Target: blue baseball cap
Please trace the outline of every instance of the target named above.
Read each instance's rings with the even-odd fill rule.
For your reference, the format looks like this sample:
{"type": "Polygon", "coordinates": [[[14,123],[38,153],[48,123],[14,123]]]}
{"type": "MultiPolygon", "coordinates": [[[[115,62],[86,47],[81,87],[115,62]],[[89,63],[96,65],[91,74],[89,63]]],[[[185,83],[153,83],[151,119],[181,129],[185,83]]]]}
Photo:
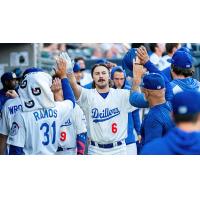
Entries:
{"type": "Polygon", "coordinates": [[[199,113],[200,111],[200,93],[196,91],[184,91],[176,94],[172,100],[172,106],[174,115],[175,114],[192,114],[199,113]]]}
{"type": "Polygon", "coordinates": [[[177,50],[174,54],[172,58],[173,59],[168,60],[168,62],[169,62],[175,66],[175,67],[180,68],[187,69],[192,68],[192,62],[193,62],[191,54],[184,50],[177,50]]]}
{"type": "Polygon", "coordinates": [[[124,77],[126,77],[126,73],[121,66],[115,66],[117,67],[113,67],[111,71],[111,79],[113,80],[114,73],[117,71],[123,72],[124,73],[124,77]]]}
{"type": "Polygon", "coordinates": [[[99,59],[97,59],[95,63],[96,64],[104,64],[108,63],[107,59],[103,58],[99,59]]]}
{"type": "Polygon", "coordinates": [[[164,79],[160,74],[156,73],[148,73],[150,74],[146,74],[143,78],[143,80],[141,86],[142,87],[146,89],[155,90],[159,90],[165,88],[165,83],[164,79]]]}
{"type": "Polygon", "coordinates": [[[1,81],[3,85],[5,85],[5,81],[8,80],[12,80],[17,78],[16,74],[13,72],[8,72],[4,73],[1,77],[1,81]]]}
{"type": "Polygon", "coordinates": [[[130,70],[131,71],[133,71],[133,59],[137,58],[136,57],[136,48],[133,48],[129,50],[125,55],[122,60],[122,67],[126,69],[126,68],[130,70]]]}
{"type": "Polygon", "coordinates": [[[12,71],[16,74],[17,78],[21,78],[22,76],[22,70],[20,68],[16,68],[12,71]]]}
{"type": "Polygon", "coordinates": [[[76,72],[81,71],[81,68],[79,64],[77,63],[75,63],[73,68],[73,72],[76,72]]]}

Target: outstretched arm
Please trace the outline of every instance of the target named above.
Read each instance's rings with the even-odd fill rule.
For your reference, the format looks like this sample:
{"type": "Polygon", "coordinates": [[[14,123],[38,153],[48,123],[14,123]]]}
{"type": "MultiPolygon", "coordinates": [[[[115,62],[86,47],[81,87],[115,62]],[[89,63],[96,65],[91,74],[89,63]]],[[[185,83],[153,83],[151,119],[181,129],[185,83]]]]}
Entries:
{"type": "Polygon", "coordinates": [[[155,66],[149,59],[149,57],[145,47],[143,46],[137,49],[137,55],[139,58],[141,62],[148,71],[152,73],[156,73],[160,74],[164,78],[166,89],[165,97],[167,101],[171,101],[171,100],[173,97],[173,93],[172,88],[170,82],[165,74],[156,67],[155,66]]]}
{"type": "Polygon", "coordinates": [[[129,100],[131,105],[133,105],[135,107],[141,108],[145,108],[149,107],[148,102],[145,100],[144,95],[144,94],[140,92],[140,86],[142,79],[142,77],[146,71],[142,65],[141,66],[140,62],[138,58],[136,58],[136,62],[133,61],[133,81],[132,88],[129,100]]]}
{"type": "Polygon", "coordinates": [[[75,99],[74,94],[67,78],[66,72],[67,70],[67,64],[65,60],[61,58],[58,58],[57,62],[58,70],[57,68],[56,75],[61,79],[63,94],[64,100],[68,100],[72,101],[73,105],[74,108],[75,106],[75,99]]]}
{"type": "Polygon", "coordinates": [[[81,86],[77,84],[75,77],[73,73],[68,73],[67,76],[70,84],[74,93],[76,99],[77,101],[80,97],[81,93],[81,86]]]}

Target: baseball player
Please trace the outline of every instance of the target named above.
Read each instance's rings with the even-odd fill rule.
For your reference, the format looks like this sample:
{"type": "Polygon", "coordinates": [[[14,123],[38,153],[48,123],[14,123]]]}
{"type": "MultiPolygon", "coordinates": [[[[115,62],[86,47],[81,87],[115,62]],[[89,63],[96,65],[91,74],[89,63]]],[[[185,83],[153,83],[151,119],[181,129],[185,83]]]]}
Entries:
{"type": "MultiPolygon", "coordinates": [[[[78,104],[76,104],[69,118],[64,121],[66,122],[62,124],[60,128],[60,143],[58,149],[56,153],[58,155],[83,155],[85,150],[85,145],[87,136],[87,132],[86,125],[85,117],[82,110],[81,109],[78,104]]],[[[60,79],[57,80],[59,91],[55,92],[54,99],[57,101],[63,101],[63,94],[60,79]]]]}
{"type": "MultiPolygon", "coordinates": [[[[11,130],[11,129],[15,114],[22,111],[22,105],[20,99],[17,94],[18,93],[14,94],[12,91],[12,96],[13,98],[6,101],[2,110],[2,116],[0,120],[0,135],[5,137],[5,139],[0,140],[0,154],[5,154],[5,151],[7,138],[11,130]]],[[[29,68],[25,70],[23,74],[23,76],[24,78],[26,74],[36,72],[40,72],[43,70],[39,68],[29,68]]],[[[52,85],[53,87],[54,85],[54,81],[52,85]]]]}
{"type": "MultiPolygon", "coordinates": [[[[194,73],[194,69],[192,65],[192,56],[186,51],[182,48],[181,49],[176,51],[173,56],[170,62],[171,62],[171,72],[173,79],[167,87],[171,87],[172,92],[170,98],[171,100],[173,97],[173,95],[179,92],[184,91],[200,91],[200,82],[195,79],[191,77],[194,73]]],[[[161,74],[168,83],[169,81],[167,77],[166,77],[164,73],[158,70],[149,60],[149,58],[145,48],[143,47],[142,47],[137,50],[137,54],[141,61],[148,70],[149,72],[153,72],[161,74]]]]}
{"type": "Polygon", "coordinates": [[[114,89],[109,87],[109,68],[104,64],[95,64],[92,69],[91,73],[93,80],[93,85],[95,85],[95,89],[86,89],[81,87],[77,84],[73,74],[69,74],[68,77],[78,103],[82,109],[86,117],[86,121],[87,121],[91,139],[88,150],[88,154],[98,154],[102,155],[109,154],[126,154],[126,149],[125,138],[127,137],[127,133],[128,113],[137,109],[130,105],[129,101],[130,91],[121,89],[114,89]]]}
{"type": "Polygon", "coordinates": [[[0,90],[0,110],[1,110],[4,104],[7,100],[11,98],[9,94],[8,93],[8,92],[16,89],[17,87],[17,80],[16,80],[17,78],[15,73],[11,72],[7,72],[5,73],[1,76],[1,80],[3,87],[4,88],[0,90]]]}
{"type": "Polygon", "coordinates": [[[54,154],[57,150],[59,142],[60,133],[59,131],[64,119],[68,118],[70,113],[75,105],[75,100],[70,86],[66,77],[66,61],[60,58],[58,61],[58,67],[57,74],[62,80],[63,94],[65,101],[61,102],[55,102],[54,99],[53,94],[51,91],[52,79],[50,75],[44,72],[35,72],[27,74],[24,79],[20,84],[19,93],[20,100],[22,104],[22,112],[17,112],[14,118],[9,136],[7,142],[10,146],[10,150],[9,154],[22,154],[22,152],[25,154],[54,154]],[[17,150],[21,148],[20,152],[17,150]]]}
{"type": "Polygon", "coordinates": [[[170,129],[174,127],[170,114],[171,112],[171,107],[169,103],[165,101],[165,84],[164,80],[162,76],[156,73],[149,73],[143,77],[142,90],[144,94],[146,99],[149,103],[150,109],[148,113],[143,120],[141,128],[142,144],[143,145],[155,139],[156,138],[164,136],[170,129]]]}
{"type": "Polygon", "coordinates": [[[71,117],[66,120],[61,126],[60,133],[60,142],[59,147],[56,153],[58,155],[84,155],[85,149],[85,145],[87,136],[86,121],[83,112],[79,106],[79,105],[76,104],[71,114],[71,117]]]}
{"type": "MultiPolygon", "coordinates": [[[[138,138],[141,138],[140,133],[140,125],[139,109],[135,110],[135,111],[128,113],[128,126],[127,130],[128,132],[128,136],[125,141],[126,142],[127,150],[127,154],[130,155],[137,155],[137,152],[136,141],[138,141],[138,138]]],[[[126,74],[124,70],[119,66],[115,66],[117,67],[113,67],[111,71],[111,78],[113,81],[113,88],[117,89],[126,89],[131,90],[131,86],[126,83],[126,74]]]]}
{"type": "MultiPolygon", "coordinates": [[[[16,90],[17,86],[16,74],[12,72],[6,72],[1,76],[1,80],[3,87],[4,88],[0,90],[0,120],[1,122],[4,118],[4,114],[3,107],[6,102],[10,99],[14,98],[18,96],[15,90],[16,90]]],[[[4,151],[6,150],[6,146],[7,136],[3,134],[1,134],[0,135],[0,154],[4,154],[8,152],[4,151]]],[[[1,130],[2,126],[0,126],[0,134],[1,132],[1,130]]]]}
{"type": "Polygon", "coordinates": [[[195,91],[182,91],[184,92],[177,93],[174,97],[172,101],[173,113],[173,118],[176,124],[176,127],[168,132],[163,138],[157,139],[145,145],[141,153],[141,154],[146,155],[196,155],[200,155],[200,93],[195,91]],[[193,102],[195,98],[195,103],[193,102]]]}

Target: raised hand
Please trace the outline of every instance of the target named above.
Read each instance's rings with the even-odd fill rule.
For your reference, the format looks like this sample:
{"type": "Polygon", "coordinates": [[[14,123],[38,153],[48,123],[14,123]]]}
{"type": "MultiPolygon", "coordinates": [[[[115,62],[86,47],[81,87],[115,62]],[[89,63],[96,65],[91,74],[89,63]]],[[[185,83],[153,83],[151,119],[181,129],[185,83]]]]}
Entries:
{"type": "Polygon", "coordinates": [[[13,98],[16,98],[18,95],[16,91],[14,90],[9,90],[6,92],[6,96],[13,98]]]}
{"type": "Polygon", "coordinates": [[[61,90],[62,90],[61,80],[59,78],[55,78],[53,81],[51,88],[52,92],[55,93],[60,91],[61,90]]]}
{"type": "Polygon", "coordinates": [[[67,64],[66,60],[60,57],[59,56],[56,60],[57,67],[56,72],[56,76],[57,76],[61,79],[66,78],[67,77],[66,73],[67,69],[67,64]]]}
{"type": "Polygon", "coordinates": [[[134,83],[132,84],[136,85],[140,85],[142,78],[143,75],[145,74],[146,70],[143,66],[144,65],[140,64],[140,60],[137,60],[137,57],[136,60],[133,60],[133,79],[134,83]]]}
{"type": "Polygon", "coordinates": [[[145,47],[144,46],[140,46],[142,47],[138,48],[136,53],[139,59],[140,59],[140,62],[143,66],[147,61],[148,63],[149,57],[145,47]]]}

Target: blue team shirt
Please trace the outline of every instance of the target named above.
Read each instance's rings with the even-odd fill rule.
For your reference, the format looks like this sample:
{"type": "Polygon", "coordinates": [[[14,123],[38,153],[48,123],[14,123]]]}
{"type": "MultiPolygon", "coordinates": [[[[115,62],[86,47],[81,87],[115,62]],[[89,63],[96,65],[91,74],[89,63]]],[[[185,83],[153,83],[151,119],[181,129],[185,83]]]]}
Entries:
{"type": "Polygon", "coordinates": [[[143,155],[200,155],[200,132],[186,132],[178,128],[174,128],[162,138],[157,139],[152,142],[151,142],[144,146],[141,153],[143,155]]]}
{"type": "Polygon", "coordinates": [[[170,116],[171,110],[171,105],[170,107],[169,103],[162,103],[164,104],[157,105],[151,108],[150,108],[149,112],[145,117],[142,123],[141,130],[142,141],[142,145],[143,145],[157,138],[164,136],[170,129],[174,127],[174,124],[170,116]]]}

